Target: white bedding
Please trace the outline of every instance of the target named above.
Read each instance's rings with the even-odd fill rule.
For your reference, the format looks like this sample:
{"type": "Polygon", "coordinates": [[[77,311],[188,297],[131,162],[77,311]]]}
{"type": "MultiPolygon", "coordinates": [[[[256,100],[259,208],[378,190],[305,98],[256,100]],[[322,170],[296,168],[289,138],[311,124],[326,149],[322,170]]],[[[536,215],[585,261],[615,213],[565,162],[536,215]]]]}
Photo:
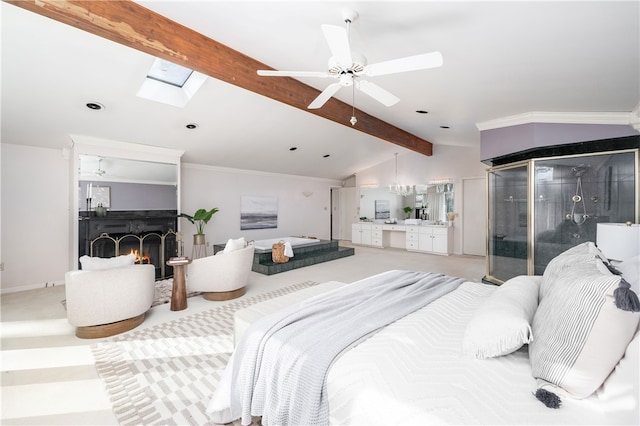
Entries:
{"type": "MultiPolygon", "coordinates": [[[[615,398],[607,403],[595,394],[583,400],[563,398],[563,405],[558,409],[546,408],[533,394],[538,386],[532,376],[526,346],[512,354],[491,359],[475,359],[463,357],[461,349],[465,328],[473,312],[497,287],[467,282],[454,291],[420,310],[390,325],[342,355],[332,366],[327,379],[331,424],[383,425],[420,424],[595,424],[638,423],[637,396],[635,394],[635,411],[621,408],[619,404],[624,398],[615,398]]],[[[634,395],[626,395],[627,400],[634,395]]]]}

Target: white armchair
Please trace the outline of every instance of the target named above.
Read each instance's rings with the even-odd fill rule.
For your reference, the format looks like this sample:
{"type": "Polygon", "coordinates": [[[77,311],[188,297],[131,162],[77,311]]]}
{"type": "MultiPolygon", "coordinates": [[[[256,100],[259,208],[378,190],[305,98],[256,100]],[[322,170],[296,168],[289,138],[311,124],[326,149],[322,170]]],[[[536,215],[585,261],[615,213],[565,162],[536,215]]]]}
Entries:
{"type": "Polygon", "coordinates": [[[82,270],[66,272],[65,279],[66,305],[68,322],[76,328],[76,336],[82,338],[95,338],[112,336],[134,328],[143,322],[146,313],[150,308],[154,298],[155,274],[155,269],[154,265],[135,265],[99,270],[82,270]]]}
{"type": "Polygon", "coordinates": [[[245,247],[225,253],[221,251],[215,255],[193,260],[187,269],[187,287],[189,291],[197,291],[202,292],[205,299],[215,301],[230,300],[241,296],[245,293],[254,257],[254,247],[252,243],[245,247]]]}

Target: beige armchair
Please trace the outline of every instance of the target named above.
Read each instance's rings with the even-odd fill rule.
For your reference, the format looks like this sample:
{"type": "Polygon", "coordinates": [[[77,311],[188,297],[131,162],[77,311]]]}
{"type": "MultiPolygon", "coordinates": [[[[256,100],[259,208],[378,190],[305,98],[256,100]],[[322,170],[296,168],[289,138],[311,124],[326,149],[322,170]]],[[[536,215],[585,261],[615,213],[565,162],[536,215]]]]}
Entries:
{"type": "Polygon", "coordinates": [[[95,338],[112,336],[132,329],[141,324],[154,299],[155,266],[147,264],[145,265],[133,265],[101,270],[82,270],[66,272],[65,279],[66,305],[68,322],[76,328],[76,336],[82,338],[95,338]]]}
{"type": "Polygon", "coordinates": [[[252,243],[243,248],[231,251],[227,253],[219,252],[215,255],[193,260],[187,269],[187,287],[189,291],[197,291],[202,292],[205,299],[213,301],[229,300],[242,296],[245,292],[252,266],[254,255],[254,247],[252,243]]]}

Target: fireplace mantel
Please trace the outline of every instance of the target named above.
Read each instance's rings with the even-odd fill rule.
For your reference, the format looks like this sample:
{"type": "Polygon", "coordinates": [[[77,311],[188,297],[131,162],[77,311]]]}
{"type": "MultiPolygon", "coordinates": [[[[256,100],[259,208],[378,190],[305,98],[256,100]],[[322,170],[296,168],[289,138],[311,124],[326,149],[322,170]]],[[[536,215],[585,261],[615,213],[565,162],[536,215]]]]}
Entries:
{"type": "MultiPolygon", "coordinates": [[[[177,231],[177,210],[137,210],[135,211],[109,211],[106,216],[96,216],[94,212],[88,212],[84,211],[79,213],[80,240],[91,240],[96,238],[103,233],[114,234],[133,234],[138,235],[151,232],[165,233],[170,230],[177,231]]],[[[82,244],[80,256],[86,253],[82,253],[82,244]]]]}

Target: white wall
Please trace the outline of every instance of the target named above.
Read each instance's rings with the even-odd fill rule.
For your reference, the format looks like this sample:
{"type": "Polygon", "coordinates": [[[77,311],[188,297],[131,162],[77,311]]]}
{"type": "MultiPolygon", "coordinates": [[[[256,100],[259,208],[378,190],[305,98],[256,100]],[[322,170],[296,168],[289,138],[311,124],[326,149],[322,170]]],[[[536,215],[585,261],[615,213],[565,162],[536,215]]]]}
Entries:
{"type": "MultiPolygon", "coordinates": [[[[183,164],[181,177],[182,191],[181,211],[192,215],[199,208],[210,209],[215,207],[220,209],[206,226],[205,233],[210,244],[224,243],[230,238],[244,237],[255,240],[296,235],[313,236],[323,239],[331,239],[331,188],[340,186],[341,182],[337,180],[320,179],[205,166],[192,164],[183,164]],[[278,225],[276,229],[240,230],[240,202],[242,196],[266,196],[278,198],[278,225]],[[304,192],[312,194],[307,197],[304,192]]],[[[191,255],[192,235],[195,231],[195,227],[185,219],[180,219],[179,227],[185,236],[185,254],[191,255]]]]}
{"type": "Polygon", "coordinates": [[[69,263],[69,183],[68,160],[64,159],[61,150],[50,149],[8,144],[1,144],[1,170],[2,171],[0,241],[4,270],[1,274],[2,292],[18,288],[22,290],[30,288],[44,287],[45,283],[62,282],[69,263]]]}

